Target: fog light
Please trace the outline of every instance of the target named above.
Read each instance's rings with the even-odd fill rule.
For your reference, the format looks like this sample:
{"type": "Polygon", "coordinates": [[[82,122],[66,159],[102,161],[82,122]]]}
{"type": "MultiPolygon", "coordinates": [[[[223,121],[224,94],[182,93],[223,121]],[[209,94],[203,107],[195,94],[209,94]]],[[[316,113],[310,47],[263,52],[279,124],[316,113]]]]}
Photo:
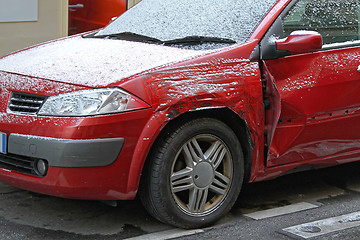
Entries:
{"type": "Polygon", "coordinates": [[[37,173],[41,176],[45,176],[47,172],[48,166],[47,162],[43,160],[40,159],[39,161],[38,159],[35,165],[35,169],[37,173]]]}

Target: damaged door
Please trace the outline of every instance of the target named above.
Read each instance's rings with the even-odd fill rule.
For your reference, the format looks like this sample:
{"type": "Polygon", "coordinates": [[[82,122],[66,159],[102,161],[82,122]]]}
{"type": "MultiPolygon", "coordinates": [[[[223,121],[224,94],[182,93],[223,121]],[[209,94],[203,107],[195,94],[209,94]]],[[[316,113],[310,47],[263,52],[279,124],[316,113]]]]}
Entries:
{"type": "Polygon", "coordinates": [[[271,144],[277,124],[279,120],[281,111],[281,107],[280,96],[278,91],[276,87],[275,79],[271,74],[265,63],[266,62],[261,62],[260,66],[262,74],[262,78],[263,98],[265,113],[265,122],[264,126],[265,148],[264,147],[265,155],[265,159],[269,153],[270,144],[271,144]]]}
{"type": "Polygon", "coordinates": [[[277,20],[261,42],[261,51],[265,66],[274,79],[281,98],[281,115],[270,147],[266,165],[270,167],[289,163],[303,161],[305,165],[309,160],[319,160],[317,164],[325,164],[324,159],[342,162],[357,160],[360,158],[360,98],[360,74],[359,5],[357,0],[320,0],[316,1],[301,0],[292,2],[277,20]],[[324,45],[321,49],[320,33],[324,45]]]}

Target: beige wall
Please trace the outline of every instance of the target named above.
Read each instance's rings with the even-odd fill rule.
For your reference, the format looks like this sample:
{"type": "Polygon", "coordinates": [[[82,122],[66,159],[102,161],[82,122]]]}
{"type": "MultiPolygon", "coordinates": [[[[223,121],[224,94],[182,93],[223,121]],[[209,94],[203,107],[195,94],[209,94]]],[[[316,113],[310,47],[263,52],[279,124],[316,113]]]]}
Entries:
{"type": "Polygon", "coordinates": [[[128,0],[128,8],[130,8],[136,4],[137,3],[141,1],[142,0],[128,0]]]}
{"type": "Polygon", "coordinates": [[[67,36],[68,30],[68,0],[38,0],[38,21],[34,22],[22,22],[4,23],[0,23],[0,57],[14,51],[33,45],[43,42],[61,37],[67,36]]]}

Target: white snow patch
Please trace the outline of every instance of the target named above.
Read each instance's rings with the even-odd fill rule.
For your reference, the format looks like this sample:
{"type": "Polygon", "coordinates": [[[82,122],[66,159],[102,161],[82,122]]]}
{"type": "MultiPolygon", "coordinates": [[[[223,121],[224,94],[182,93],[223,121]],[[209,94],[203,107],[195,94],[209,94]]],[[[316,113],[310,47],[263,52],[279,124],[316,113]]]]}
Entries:
{"type": "Polygon", "coordinates": [[[188,36],[200,36],[215,37],[233,39],[239,43],[244,42],[249,38],[255,28],[268,11],[276,2],[276,0],[264,0],[260,1],[248,0],[222,0],[220,4],[218,0],[203,0],[199,1],[189,0],[144,0],[123,14],[104,29],[99,32],[98,35],[103,35],[126,32],[130,32],[151,37],[162,40],[169,40],[181,38],[188,36]]]}
{"type": "Polygon", "coordinates": [[[57,41],[34,47],[34,48],[10,55],[0,59],[0,70],[69,83],[93,87],[106,86],[122,79],[159,66],[183,60],[207,53],[207,51],[194,51],[144,43],[105,39],[86,39],[79,37],[57,41]]]}
{"type": "Polygon", "coordinates": [[[319,33],[315,31],[307,30],[296,30],[298,31],[294,31],[289,35],[319,35],[319,33]]]}

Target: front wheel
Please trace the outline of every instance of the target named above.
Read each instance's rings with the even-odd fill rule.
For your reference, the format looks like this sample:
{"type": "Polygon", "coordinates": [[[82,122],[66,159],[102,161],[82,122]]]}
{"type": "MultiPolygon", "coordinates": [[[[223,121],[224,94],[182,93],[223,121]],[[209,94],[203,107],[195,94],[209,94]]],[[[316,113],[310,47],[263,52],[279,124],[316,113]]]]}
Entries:
{"type": "Polygon", "coordinates": [[[141,198],[144,205],[151,214],[161,221],[181,228],[195,228],[207,226],[220,218],[229,211],[235,202],[240,191],[244,174],[244,164],[241,146],[234,132],[224,123],[215,119],[206,118],[195,120],[179,125],[163,136],[157,143],[142,183],[141,198]]]}

